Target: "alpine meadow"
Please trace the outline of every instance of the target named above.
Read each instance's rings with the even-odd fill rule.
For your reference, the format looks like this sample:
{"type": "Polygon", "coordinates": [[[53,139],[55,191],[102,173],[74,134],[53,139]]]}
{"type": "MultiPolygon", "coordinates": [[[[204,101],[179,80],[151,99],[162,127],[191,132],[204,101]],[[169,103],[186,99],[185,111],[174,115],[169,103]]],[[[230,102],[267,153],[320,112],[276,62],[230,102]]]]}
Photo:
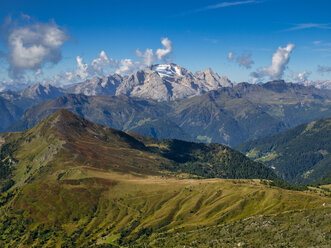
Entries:
{"type": "Polygon", "coordinates": [[[4,0],[0,5],[1,36],[0,41],[0,248],[41,248],[179,247],[242,247],[253,248],[308,247],[331,248],[331,2],[326,0],[306,1],[265,0],[151,1],[84,0],[80,1],[4,0]]]}

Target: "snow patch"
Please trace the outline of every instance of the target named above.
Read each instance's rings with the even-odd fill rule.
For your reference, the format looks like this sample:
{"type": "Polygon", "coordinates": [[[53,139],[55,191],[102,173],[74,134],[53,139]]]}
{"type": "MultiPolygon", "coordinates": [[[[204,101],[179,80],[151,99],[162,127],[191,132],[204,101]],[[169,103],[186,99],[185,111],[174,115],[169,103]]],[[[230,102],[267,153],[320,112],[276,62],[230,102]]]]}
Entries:
{"type": "Polygon", "coordinates": [[[183,76],[181,68],[179,66],[172,64],[160,64],[156,65],[152,65],[151,68],[153,71],[157,72],[160,76],[161,77],[171,77],[178,76],[182,77],[183,76]]]}

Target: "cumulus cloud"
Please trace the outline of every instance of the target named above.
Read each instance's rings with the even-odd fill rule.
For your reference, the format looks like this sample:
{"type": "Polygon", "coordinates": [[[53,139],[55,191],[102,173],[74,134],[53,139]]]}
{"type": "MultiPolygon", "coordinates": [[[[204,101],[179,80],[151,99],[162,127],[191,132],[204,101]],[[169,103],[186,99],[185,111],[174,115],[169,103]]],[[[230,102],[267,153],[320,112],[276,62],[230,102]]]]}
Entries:
{"type": "Polygon", "coordinates": [[[144,53],[137,49],[135,53],[137,57],[143,59],[140,61],[136,61],[130,58],[126,58],[118,60],[112,58],[107,55],[105,51],[101,51],[96,58],[92,59],[90,63],[85,63],[82,57],[78,56],[76,58],[76,67],[74,70],[61,73],[48,80],[48,81],[55,85],[59,85],[70,82],[73,83],[86,80],[87,79],[94,76],[107,76],[116,73],[124,75],[129,74],[135,71],[139,70],[144,69],[159,61],[164,62],[169,62],[169,57],[173,50],[172,42],[167,38],[162,38],[161,42],[164,48],[157,49],[155,53],[154,53],[153,49],[147,48],[144,53]]]}
{"type": "Polygon", "coordinates": [[[135,71],[143,68],[144,67],[142,63],[140,62],[134,61],[131,59],[122,59],[119,63],[119,67],[116,71],[116,73],[121,74],[126,74],[131,73],[135,71]]]}
{"type": "Polygon", "coordinates": [[[250,74],[253,78],[253,82],[264,78],[267,77],[272,80],[274,80],[281,79],[283,75],[287,65],[290,59],[290,54],[293,50],[295,46],[295,45],[290,43],[285,47],[278,47],[276,52],[273,54],[272,58],[272,62],[271,66],[261,68],[257,71],[250,74]]]}
{"type": "Polygon", "coordinates": [[[292,74],[292,78],[294,83],[303,84],[301,85],[309,86],[313,86],[320,89],[327,89],[331,90],[331,81],[329,80],[310,80],[309,77],[311,74],[312,73],[306,70],[305,70],[302,72],[297,74],[293,73],[292,74]]]}
{"type": "Polygon", "coordinates": [[[14,23],[8,18],[3,29],[8,52],[4,54],[9,64],[9,75],[13,78],[19,78],[23,76],[26,71],[30,70],[36,72],[40,71],[45,63],[57,64],[61,59],[61,46],[70,38],[63,29],[54,22],[45,23],[36,22],[32,24],[26,14],[23,21],[29,21],[28,23],[20,24],[14,23]]]}
{"type": "Polygon", "coordinates": [[[161,41],[162,45],[166,48],[162,49],[157,49],[156,54],[158,59],[165,62],[168,62],[169,58],[168,59],[169,54],[171,54],[173,50],[173,45],[171,41],[167,38],[163,38],[161,41]]]}
{"type": "Polygon", "coordinates": [[[136,49],[136,56],[141,58],[143,59],[143,63],[147,66],[151,66],[153,64],[157,61],[157,57],[154,53],[152,49],[145,49],[147,50],[143,53],[138,49],[136,49]]]}
{"type": "Polygon", "coordinates": [[[304,71],[297,74],[293,73],[292,74],[292,78],[294,82],[299,83],[306,82],[311,74],[312,73],[306,70],[304,70],[304,71]]]}
{"type": "Polygon", "coordinates": [[[77,65],[76,69],[72,72],[66,72],[64,73],[67,80],[70,81],[84,80],[91,76],[99,75],[100,76],[104,76],[104,73],[105,75],[107,69],[112,66],[112,64],[113,60],[108,57],[105,51],[100,51],[99,56],[91,61],[90,65],[87,64],[83,62],[83,58],[79,56],[76,57],[76,61],[77,65]]]}
{"type": "Polygon", "coordinates": [[[252,54],[248,54],[244,53],[240,56],[236,57],[236,54],[234,52],[230,51],[227,57],[229,61],[234,61],[240,65],[238,66],[241,66],[247,69],[250,69],[254,63],[254,61],[252,59],[252,54]]]}
{"type": "Polygon", "coordinates": [[[147,66],[151,66],[153,64],[158,60],[162,61],[163,62],[169,62],[169,56],[173,51],[173,45],[171,41],[167,38],[163,38],[161,41],[161,42],[164,47],[165,48],[160,48],[156,50],[155,55],[152,49],[147,48],[143,54],[139,49],[136,49],[136,56],[141,58],[143,59],[143,63],[147,66]]]}
{"type": "Polygon", "coordinates": [[[331,72],[331,67],[329,66],[324,66],[318,65],[318,67],[317,71],[322,74],[331,72]]]}
{"type": "Polygon", "coordinates": [[[79,67],[75,70],[77,71],[75,71],[77,76],[82,79],[86,79],[89,75],[88,68],[89,68],[87,63],[86,65],[83,61],[83,58],[79,57],[81,56],[77,56],[76,59],[77,63],[77,67],[79,67]]]}
{"type": "Polygon", "coordinates": [[[99,75],[103,75],[104,73],[104,68],[111,64],[112,60],[107,55],[105,51],[101,51],[98,58],[93,59],[91,63],[91,67],[95,72],[95,73],[99,75]]]}

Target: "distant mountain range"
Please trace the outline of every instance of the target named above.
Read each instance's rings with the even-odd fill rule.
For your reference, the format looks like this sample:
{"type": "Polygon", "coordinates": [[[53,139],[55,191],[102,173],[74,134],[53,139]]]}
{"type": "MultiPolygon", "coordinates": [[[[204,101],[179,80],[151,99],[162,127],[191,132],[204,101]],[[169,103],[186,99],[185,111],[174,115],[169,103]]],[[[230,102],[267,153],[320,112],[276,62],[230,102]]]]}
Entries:
{"type": "Polygon", "coordinates": [[[137,97],[147,99],[152,99],[158,101],[169,101],[205,94],[203,93],[223,87],[233,87],[232,82],[226,77],[221,77],[209,68],[203,72],[199,71],[193,74],[187,70],[175,64],[166,64],[164,65],[154,65],[148,68],[132,73],[131,75],[123,76],[117,74],[107,77],[100,78],[96,77],[81,83],[70,86],[66,89],[66,93],[83,94],[88,96],[109,95],[124,95],[132,97],[137,97]]]}
{"type": "Polygon", "coordinates": [[[16,83],[10,82],[0,82],[0,92],[11,91],[20,91],[30,86],[30,85],[24,83],[14,82],[16,83]]]}
{"type": "Polygon", "coordinates": [[[68,85],[63,88],[58,88],[49,84],[43,85],[39,83],[31,86],[21,85],[0,84],[0,102],[2,117],[3,121],[0,121],[0,131],[4,130],[11,124],[16,121],[21,117],[25,110],[43,101],[56,98],[67,93],[82,94],[89,96],[112,95],[125,95],[131,97],[136,97],[146,99],[153,99],[157,101],[167,101],[200,95],[212,90],[224,87],[233,87],[232,81],[225,77],[221,77],[210,69],[207,69],[203,72],[197,72],[194,74],[179,66],[174,64],[166,64],[164,65],[154,65],[144,70],[138,71],[129,75],[123,76],[116,74],[106,77],[101,78],[97,77],[72,85],[68,85]]]}
{"type": "Polygon", "coordinates": [[[331,116],[330,104],[331,94],[328,90],[277,81],[259,85],[254,85],[246,83],[234,84],[225,77],[221,77],[210,69],[199,71],[193,74],[184,68],[174,64],[154,65],[126,76],[116,74],[101,78],[95,77],[86,81],[63,88],[58,88],[48,84],[43,85],[37,84],[19,91],[6,91],[0,93],[0,111],[2,119],[0,123],[0,131],[8,130],[24,130],[31,127],[43,118],[60,108],[67,108],[91,120],[105,125],[123,130],[130,130],[157,138],[178,138],[192,141],[209,142],[217,142],[233,146],[246,141],[277,133],[300,124],[322,118],[331,116]],[[50,102],[43,102],[47,100],[55,100],[50,102]]]}
{"type": "Polygon", "coordinates": [[[55,87],[49,84],[41,85],[43,84],[36,84],[19,91],[5,91],[0,93],[0,111],[1,115],[0,126],[0,132],[6,128],[11,124],[19,119],[25,111],[27,109],[46,100],[53,99],[59,96],[63,96],[65,94],[63,90],[55,87]]]}
{"type": "Polygon", "coordinates": [[[326,89],[331,90],[331,80],[317,80],[315,81],[307,80],[303,82],[300,82],[300,84],[302,84],[306,86],[313,86],[320,89],[326,89]]]}
{"type": "Polygon", "coordinates": [[[300,125],[287,131],[271,136],[266,137],[238,145],[236,148],[244,153],[251,158],[264,163],[275,170],[278,175],[284,179],[293,183],[315,183],[322,182],[326,184],[331,184],[331,118],[327,118],[311,122],[311,123],[300,125]]]}
{"type": "Polygon", "coordinates": [[[240,83],[232,88],[226,87],[211,91],[203,95],[169,102],[159,102],[152,100],[123,96],[89,96],[68,94],[42,103],[27,110],[20,120],[7,130],[14,131],[23,130],[33,127],[42,119],[62,108],[68,109],[92,121],[111,127],[127,131],[133,131],[156,138],[178,138],[192,141],[209,142],[215,142],[234,146],[240,143],[280,132],[300,124],[331,116],[331,91],[317,89],[296,84],[286,83],[282,81],[275,81],[260,85],[254,85],[246,83],[240,83]]]}

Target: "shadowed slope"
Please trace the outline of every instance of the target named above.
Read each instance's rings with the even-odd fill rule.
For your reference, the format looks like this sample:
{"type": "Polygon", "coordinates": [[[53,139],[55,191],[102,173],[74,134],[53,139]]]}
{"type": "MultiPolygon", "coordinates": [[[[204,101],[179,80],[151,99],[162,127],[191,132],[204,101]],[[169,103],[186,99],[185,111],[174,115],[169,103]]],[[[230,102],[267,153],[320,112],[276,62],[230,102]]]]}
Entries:
{"type": "Polygon", "coordinates": [[[286,180],[297,183],[315,183],[321,181],[325,183],[331,183],[330,177],[331,173],[331,118],[318,120],[307,124],[301,125],[282,133],[242,144],[236,148],[257,161],[265,163],[265,164],[273,167],[278,174],[280,176],[286,180]]]}

